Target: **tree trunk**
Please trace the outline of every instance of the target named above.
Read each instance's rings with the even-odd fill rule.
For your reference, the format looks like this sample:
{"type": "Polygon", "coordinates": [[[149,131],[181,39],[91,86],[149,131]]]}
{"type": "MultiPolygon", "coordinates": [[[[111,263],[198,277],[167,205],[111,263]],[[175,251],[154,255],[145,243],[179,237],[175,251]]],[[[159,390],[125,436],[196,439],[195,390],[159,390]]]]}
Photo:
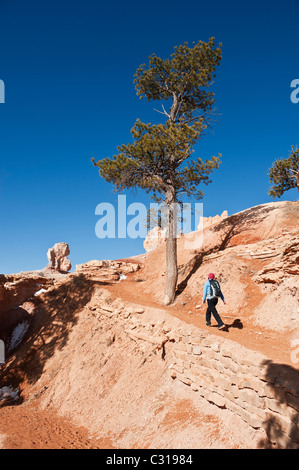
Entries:
{"type": "Polygon", "coordinates": [[[296,185],[299,192],[299,171],[298,171],[295,176],[296,185]]]}
{"type": "MultiPolygon", "coordinates": [[[[168,208],[168,221],[166,245],[166,282],[164,300],[164,305],[169,305],[174,302],[176,290],[178,274],[177,263],[177,228],[176,193],[171,176],[165,195],[165,202],[168,208]]],[[[178,106],[178,99],[176,93],[173,93],[173,100],[170,112],[170,117],[169,121],[173,126],[175,123],[178,106]]],[[[172,175],[176,172],[172,167],[172,175]]],[[[173,159],[171,156],[170,159],[173,163],[173,159]]]]}
{"type": "Polygon", "coordinates": [[[166,198],[165,200],[168,207],[168,225],[167,229],[166,250],[166,281],[164,301],[164,305],[169,305],[173,303],[175,299],[176,288],[177,284],[178,273],[177,264],[177,223],[176,204],[175,191],[171,190],[166,194],[166,198]]]}

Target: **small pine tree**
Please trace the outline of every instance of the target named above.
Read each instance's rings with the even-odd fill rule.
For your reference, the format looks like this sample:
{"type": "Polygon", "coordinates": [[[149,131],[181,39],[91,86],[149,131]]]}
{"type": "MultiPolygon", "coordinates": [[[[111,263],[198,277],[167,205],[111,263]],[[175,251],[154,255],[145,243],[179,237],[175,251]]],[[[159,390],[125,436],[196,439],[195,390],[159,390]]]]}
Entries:
{"type": "Polygon", "coordinates": [[[164,304],[168,305],[174,301],[177,282],[177,250],[176,227],[177,219],[175,211],[176,204],[181,202],[182,195],[202,199],[204,193],[199,187],[200,183],[210,184],[209,174],[220,165],[220,155],[204,162],[201,158],[191,159],[194,145],[212,124],[214,117],[214,93],[209,90],[215,76],[215,71],[221,60],[221,45],[215,46],[214,37],[207,42],[200,41],[191,47],[186,43],[175,48],[169,59],[163,60],[154,54],[150,56],[148,68],[144,63],[137,69],[134,80],[138,97],[153,100],[163,101],[161,114],[165,116],[165,122],[158,124],[143,123],[138,119],[131,131],[133,138],[133,143],[118,146],[119,153],[111,158],[105,158],[96,162],[92,159],[94,165],[98,167],[100,175],[108,182],[112,182],[116,190],[121,191],[127,188],[140,188],[150,193],[157,202],[163,201],[168,209],[168,230],[166,242],[166,282],[164,304]]]}
{"type": "Polygon", "coordinates": [[[284,192],[290,189],[298,187],[297,188],[299,192],[299,149],[295,149],[292,145],[290,154],[288,158],[278,160],[274,162],[272,166],[268,171],[270,182],[273,184],[268,193],[273,198],[282,196],[284,192]]]}

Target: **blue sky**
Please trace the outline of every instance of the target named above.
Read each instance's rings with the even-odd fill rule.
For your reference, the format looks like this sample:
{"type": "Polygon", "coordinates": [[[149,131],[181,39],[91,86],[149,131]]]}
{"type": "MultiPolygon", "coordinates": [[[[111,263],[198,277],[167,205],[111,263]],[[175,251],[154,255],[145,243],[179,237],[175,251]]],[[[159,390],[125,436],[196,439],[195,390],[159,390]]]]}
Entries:
{"type": "MultiPolygon", "coordinates": [[[[230,215],[252,206],[273,201],[267,194],[269,187],[267,170],[275,159],[287,156],[292,145],[299,145],[298,127],[299,105],[291,102],[291,81],[299,78],[298,57],[299,45],[298,28],[299,0],[224,1],[176,0],[127,1],[113,0],[106,2],[91,0],[44,0],[0,0],[0,78],[5,84],[5,104],[0,104],[0,273],[9,273],[43,268],[47,263],[47,249],[60,240],[70,244],[72,266],[93,259],[114,259],[143,253],[143,239],[98,239],[94,228],[99,217],[95,215],[95,207],[102,202],[117,203],[117,195],[112,192],[112,186],[101,179],[89,160],[112,156],[117,152],[117,145],[131,141],[130,130],[137,118],[145,122],[156,122],[162,117],[153,110],[161,105],[140,100],[136,95],[133,79],[136,70],[153,52],[166,59],[173,51],[173,47],[185,42],[207,41],[211,36],[223,44],[223,59],[217,71],[214,88],[219,117],[213,131],[196,145],[194,157],[206,158],[222,153],[222,166],[212,175],[213,183],[204,188],[203,210],[205,216],[220,214],[225,208],[230,215]]],[[[127,203],[138,201],[149,204],[149,198],[142,193],[133,194],[127,192],[127,203]]],[[[292,190],[282,196],[282,200],[298,200],[298,191],[292,190]]]]}

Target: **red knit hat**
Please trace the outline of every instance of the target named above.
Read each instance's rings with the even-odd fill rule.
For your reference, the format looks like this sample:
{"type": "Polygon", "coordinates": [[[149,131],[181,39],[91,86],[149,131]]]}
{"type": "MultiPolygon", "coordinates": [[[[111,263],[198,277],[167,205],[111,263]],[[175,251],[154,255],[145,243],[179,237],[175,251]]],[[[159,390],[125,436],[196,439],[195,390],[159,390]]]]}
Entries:
{"type": "Polygon", "coordinates": [[[209,273],[208,278],[209,279],[214,279],[215,277],[216,276],[212,273],[209,273]]]}

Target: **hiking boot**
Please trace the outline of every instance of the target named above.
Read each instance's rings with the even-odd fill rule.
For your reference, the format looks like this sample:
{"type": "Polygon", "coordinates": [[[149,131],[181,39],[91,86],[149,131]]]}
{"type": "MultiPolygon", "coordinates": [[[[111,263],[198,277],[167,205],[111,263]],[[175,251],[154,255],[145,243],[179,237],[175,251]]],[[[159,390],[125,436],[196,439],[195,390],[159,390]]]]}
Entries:
{"type": "Polygon", "coordinates": [[[211,323],[206,323],[206,326],[211,326],[211,323]]]}
{"type": "Polygon", "coordinates": [[[219,326],[218,325],[218,330],[224,329],[226,326],[227,325],[223,324],[219,326]]]}

